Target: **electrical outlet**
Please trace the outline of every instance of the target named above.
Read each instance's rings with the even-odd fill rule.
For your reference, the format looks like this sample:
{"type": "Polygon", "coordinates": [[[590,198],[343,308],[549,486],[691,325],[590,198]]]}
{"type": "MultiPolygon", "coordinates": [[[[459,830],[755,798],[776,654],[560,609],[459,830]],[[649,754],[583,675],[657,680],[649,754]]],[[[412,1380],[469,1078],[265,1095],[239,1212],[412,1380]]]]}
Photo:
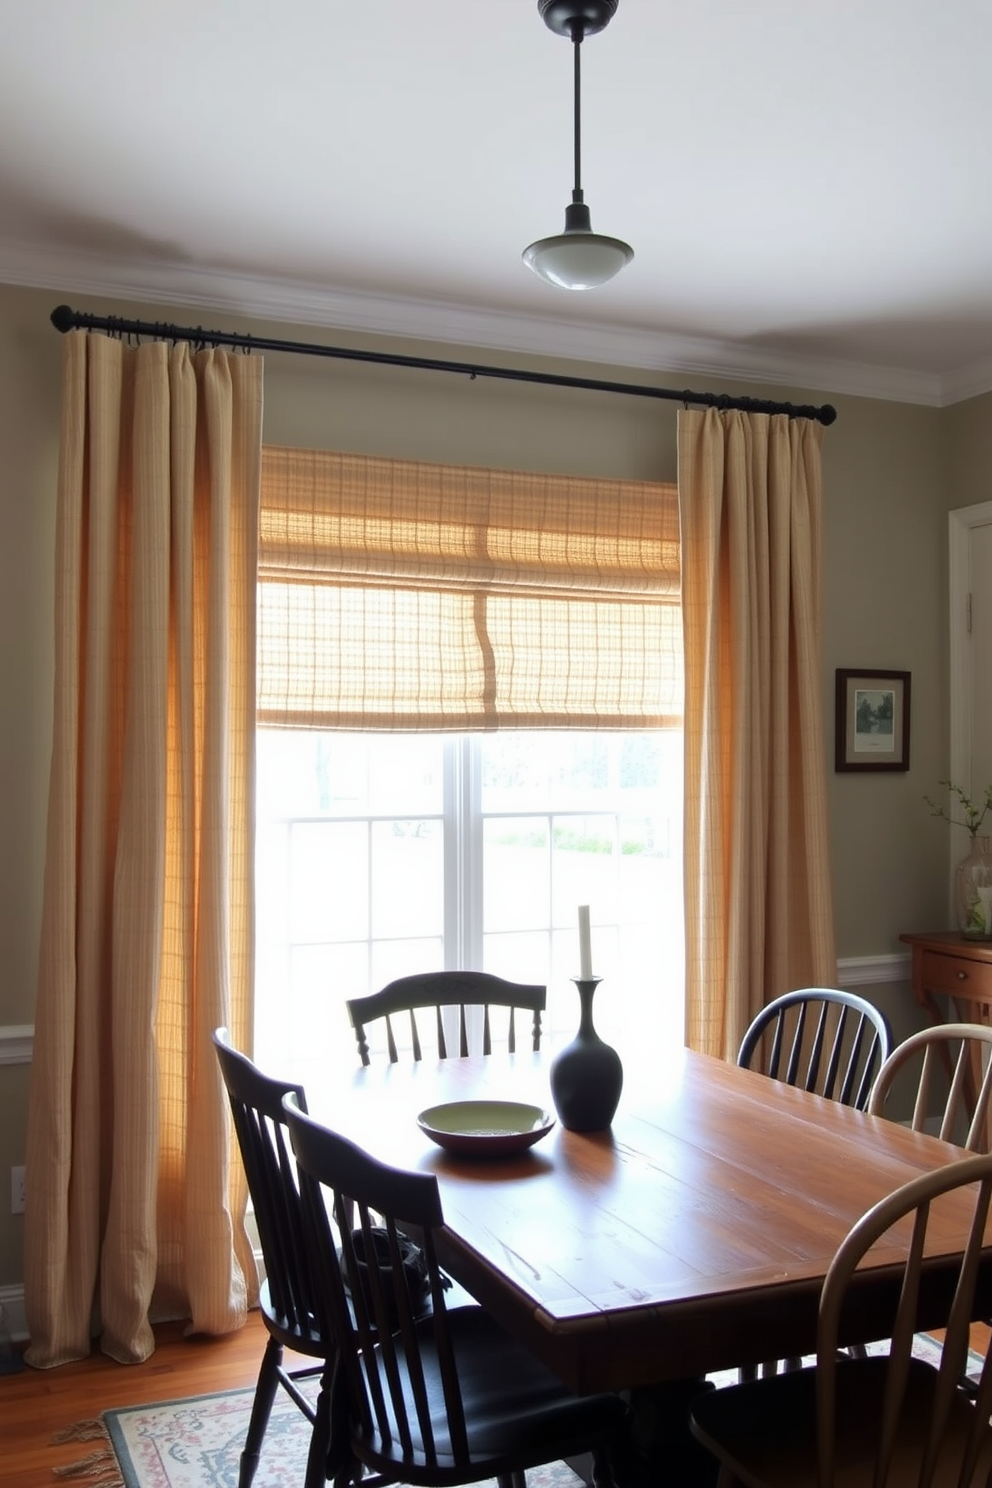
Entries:
{"type": "Polygon", "coordinates": [[[11,1197],[10,1210],[11,1214],[20,1214],[25,1212],[25,1166],[12,1166],[10,1170],[10,1193],[11,1197]]]}

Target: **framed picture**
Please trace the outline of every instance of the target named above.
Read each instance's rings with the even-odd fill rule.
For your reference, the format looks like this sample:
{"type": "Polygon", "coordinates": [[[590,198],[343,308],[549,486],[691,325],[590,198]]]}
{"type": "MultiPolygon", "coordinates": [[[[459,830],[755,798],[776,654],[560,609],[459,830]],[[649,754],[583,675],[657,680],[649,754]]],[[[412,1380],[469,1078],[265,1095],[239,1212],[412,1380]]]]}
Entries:
{"type": "Polygon", "coordinates": [[[910,672],[900,671],[836,669],[836,718],[835,771],[907,771],[909,766],[910,693],[910,672]]]}

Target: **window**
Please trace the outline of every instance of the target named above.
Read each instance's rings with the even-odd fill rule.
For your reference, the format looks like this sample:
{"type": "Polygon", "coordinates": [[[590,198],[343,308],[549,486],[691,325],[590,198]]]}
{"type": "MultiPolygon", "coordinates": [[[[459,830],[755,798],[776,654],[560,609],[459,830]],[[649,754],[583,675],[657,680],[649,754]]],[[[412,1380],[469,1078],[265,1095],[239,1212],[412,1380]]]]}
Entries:
{"type": "Polygon", "coordinates": [[[402,972],[465,965],[548,985],[550,1030],[570,1033],[576,1025],[577,905],[591,904],[595,972],[604,978],[596,1022],[606,1038],[681,1037],[682,948],[681,865],[681,671],[677,520],[671,488],[462,470],[268,448],[264,460],[259,612],[258,929],[256,1047],[303,1079],[308,1058],[355,1057],[342,1000],[375,989],[402,972]]]}

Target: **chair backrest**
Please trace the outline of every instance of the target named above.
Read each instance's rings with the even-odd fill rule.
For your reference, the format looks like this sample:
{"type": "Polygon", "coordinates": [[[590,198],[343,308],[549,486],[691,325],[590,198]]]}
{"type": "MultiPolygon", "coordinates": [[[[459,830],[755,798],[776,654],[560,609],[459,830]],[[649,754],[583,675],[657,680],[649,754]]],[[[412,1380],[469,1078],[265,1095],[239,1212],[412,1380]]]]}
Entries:
{"type": "Polygon", "coordinates": [[[324,1324],[339,1343],[339,1359],[345,1371],[353,1446],[359,1456],[403,1482],[405,1472],[440,1466],[447,1470],[469,1464],[464,1408],[434,1237],[443,1220],[439,1189],[433,1174],[392,1169],[304,1113],[291,1095],[284,1105],[298,1167],[312,1268],[319,1279],[324,1324]],[[392,1279],[403,1274],[403,1233],[415,1231],[426,1271],[425,1290],[430,1306],[392,1279]],[[376,1230],[383,1264],[360,1267],[356,1244],[366,1257],[376,1254],[376,1230]],[[363,1284],[351,1286],[348,1279],[361,1276],[363,1284]]]}
{"type": "Polygon", "coordinates": [[[535,1051],[540,1048],[542,1014],[546,1006],[546,986],[514,983],[488,973],[468,971],[441,971],[400,977],[376,993],[346,1002],[363,1066],[371,1063],[366,1025],[380,1019],[384,1020],[389,1061],[397,1062],[401,1052],[410,1052],[414,1060],[422,1059],[422,1035],[426,1030],[416,1013],[431,1011],[437,1057],[464,1056],[469,1053],[469,1008],[482,1008],[481,1052],[488,1055],[493,1050],[491,1007],[508,1009],[505,1045],[511,1053],[516,1051],[515,1011],[525,1011],[531,1015],[530,1046],[535,1051]],[[450,1049],[444,1014],[445,1009],[457,1010],[457,1033],[450,1049]],[[402,1016],[404,1029],[408,1018],[408,1039],[393,1026],[402,1016]]]}
{"type": "Polygon", "coordinates": [[[742,1041],[737,1060],[739,1066],[756,1069],[772,1078],[863,1110],[867,1104],[875,1076],[892,1049],[893,1040],[888,1020],[878,1008],[860,996],[837,989],[814,987],[787,992],[767,1005],[755,1018],[742,1041]]]}
{"type": "Polygon", "coordinates": [[[992,1097],[992,1027],[965,1023],[949,1023],[926,1028],[908,1037],[891,1052],[878,1073],[867,1108],[872,1115],[883,1115],[894,1085],[900,1076],[910,1076],[916,1086],[911,1125],[915,1131],[928,1130],[931,1119],[939,1113],[939,1131],[930,1133],[974,1151],[987,1152],[992,1146],[990,1127],[990,1101],[992,1097]],[[939,1105],[943,1098],[943,1109],[938,1113],[930,1108],[939,1105]]]}
{"type": "MultiPolygon", "coordinates": [[[[832,1488],[838,1432],[843,1435],[846,1423],[837,1413],[839,1345],[845,1342],[842,1324],[845,1299],[857,1310],[856,1271],[870,1251],[901,1221],[901,1246],[908,1251],[891,1320],[888,1355],[865,1363],[884,1372],[880,1410],[874,1397],[866,1466],[874,1452],[875,1476],[868,1469],[858,1481],[881,1483],[896,1481],[924,1488],[938,1482],[948,1488],[987,1483],[992,1461],[992,1351],[986,1354],[974,1407],[962,1410],[957,1388],[967,1369],[971,1320],[982,1310],[976,1298],[983,1247],[990,1245],[989,1211],[992,1194],[992,1156],[986,1155],[955,1161],[910,1181],[867,1211],[842,1242],[828,1271],[821,1294],[817,1352],[817,1429],[820,1485],[832,1488]],[[924,1391],[907,1397],[912,1349],[927,1251],[947,1252],[942,1232],[950,1196],[967,1199],[966,1217],[970,1215],[970,1235],[960,1257],[956,1282],[938,1326],[947,1327],[936,1380],[928,1368],[922,1370],[924,1391]],[[893,1461],[908,1451],[911,1477],[904,1476],[907,1464],[893,1461]],[[912,1441],[907,1440],[907,1420],[911,1423],[912,1441]]],[[[886,1245],[875,1262],[891,1259],[886,1245]]]]}
{"type": "Polygon", "coordinates": [[[290,1146],[282,1100],[291,1092],[301,1109],[307,1109],[303,1087],[265,1076],[246,1055],[232,1048],[226,1028],[216,1029],[212,1037],[231,1106],[233,1121],[257,1223],[271,1310],[276,1320],[314,1346],[315,1353],[326,1336],[319,1327],[314,1304],[315,1289],[303,1235],[303,1215],[297,1183],[297,1171],[290,1146]]]}

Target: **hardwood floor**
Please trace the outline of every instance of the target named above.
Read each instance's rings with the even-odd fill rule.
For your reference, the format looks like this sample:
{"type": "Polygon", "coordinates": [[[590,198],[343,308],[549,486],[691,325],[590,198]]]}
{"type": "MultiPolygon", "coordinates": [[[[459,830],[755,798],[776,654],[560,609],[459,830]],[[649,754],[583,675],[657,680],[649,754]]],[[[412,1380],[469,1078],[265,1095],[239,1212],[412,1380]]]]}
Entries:
{"type": "Polygon", "coordinates": [[[241,1387],[253,1388],[267,1335],[256,1311],[241,1332],[224,1337],[183,1339],[181,1322],[156,1327],[157,1350],[146,1363],[123,1366],[100,1354],[51,1370],[25,1369],[16,1374],[0,1376],[0,1478],[5,1488],[55,1488],[53,1469],[79,1460],[93,1450],[93,1442],[52,1443],[52,1436],[81,1420],[97,1417],[106,1409],[241,1387]]]}
{"type": "MultiPolygon", "coordinates": [[[[119,1365],[100,1354],[47,1372],[31,1369],[0,1377],[0,1478],[5,1488],[55,1488],[53,1469],[79,1460],[94,1448],[87,1442],[52,1443],[52,1436],[80,1421],[97,1417],[106,1409],[208,1393],[233,1388],[253,1388],[267,1335],[258,1313],[254,1311],[242,1331],[222,1338],[184,1338],[180,1322],[156,1327],[156,1351],[146,1363],[130,1366],[119,1365]]],[[[977,1323],[972,1330],[972,1347],[984,1353],[989,1344],[990,1329],[977,1323]]]]}

